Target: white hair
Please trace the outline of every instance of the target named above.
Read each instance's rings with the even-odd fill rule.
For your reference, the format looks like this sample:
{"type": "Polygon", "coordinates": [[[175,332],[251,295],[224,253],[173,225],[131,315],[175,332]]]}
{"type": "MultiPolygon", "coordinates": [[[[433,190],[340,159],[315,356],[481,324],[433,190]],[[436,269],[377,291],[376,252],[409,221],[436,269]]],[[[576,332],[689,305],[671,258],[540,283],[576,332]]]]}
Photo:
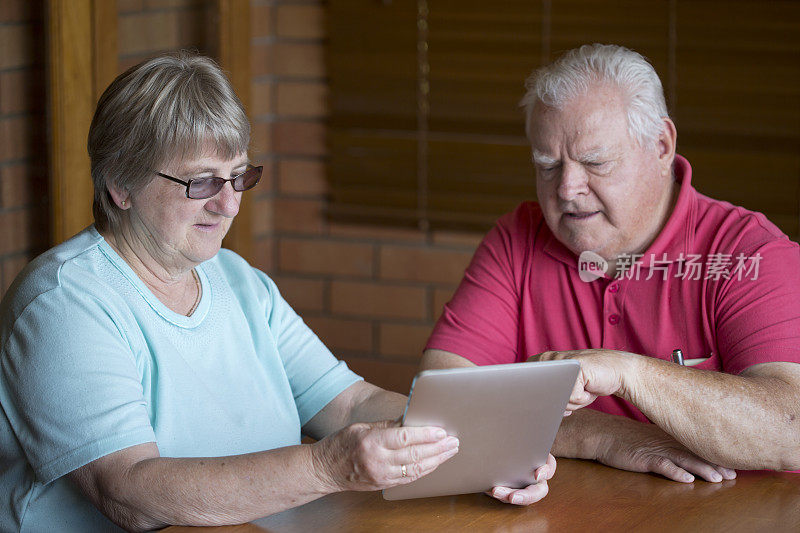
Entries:
{"type": "Polygon", "coordinates": [[[663,118],[669,118],[661,82],[652,65],[641,54],[621,46],[596,43],[569,50],[554,62],[534,71],[524,83],[527,91],[520,103],[526,114],[526,131],[530,137],[532,111],[537,102],[560,109],[570,100],[585,93],[594,85],[611,84],[619,87],[627,112],[628,131],[642,148],[655,142],[663,128],[663,118]]]}

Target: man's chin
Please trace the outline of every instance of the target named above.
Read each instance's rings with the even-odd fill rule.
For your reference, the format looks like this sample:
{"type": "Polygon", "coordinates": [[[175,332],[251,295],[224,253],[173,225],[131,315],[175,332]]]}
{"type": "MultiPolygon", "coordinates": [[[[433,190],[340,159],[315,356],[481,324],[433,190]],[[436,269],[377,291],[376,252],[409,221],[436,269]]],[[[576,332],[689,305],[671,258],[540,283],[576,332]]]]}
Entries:
{"type": "Polygon", "coordinates": [[[577,256],[585,252],[590,251],[607,260],[608,260],[606,253],[608,248],[596,240],[588,239],[581,239],[577,240],[573,239],[565,242],[565,240],[559,239],[571,252],[577,256]]]}

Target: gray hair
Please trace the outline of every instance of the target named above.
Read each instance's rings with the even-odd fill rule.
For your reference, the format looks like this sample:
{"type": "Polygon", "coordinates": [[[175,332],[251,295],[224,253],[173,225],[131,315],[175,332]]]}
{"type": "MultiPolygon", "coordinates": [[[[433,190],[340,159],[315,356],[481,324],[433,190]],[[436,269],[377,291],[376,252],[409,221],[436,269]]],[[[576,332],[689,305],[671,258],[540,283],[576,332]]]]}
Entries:
{"type": "Polygon", "coordinates": [[[524,83],[527,91],[520,103],[526,114],[526,131],[530,137],[532,111],[537,102],[560,109],[570,100],[585,93],[594,84],[614,84],[621,90],[627,111],[628,131],[641,147],[654,143],[663,127],[662,119],[669,117],[660,79],[651,64],[639,53],[618,45],[588,44],[568,51],[556,61],[533,72],[524,83]]]}
{"type": "Polygon", "coordinates": [[[100,97],[89,132],[88,145],[94,189],[94,210],[95,223],[99,229],[117,226],[120,220],[120,212],[108,194],[108,186],[113,185],[129,192],[141,190],[163,166],[174,161],[202,156],[209,144],[215,148],[217,156],[229,160],[247,151],[250,140],[250,125],[243,106],[220,67],[209,58],[183,51],[153,58],[132,67],[116,78],[100,97]]]}

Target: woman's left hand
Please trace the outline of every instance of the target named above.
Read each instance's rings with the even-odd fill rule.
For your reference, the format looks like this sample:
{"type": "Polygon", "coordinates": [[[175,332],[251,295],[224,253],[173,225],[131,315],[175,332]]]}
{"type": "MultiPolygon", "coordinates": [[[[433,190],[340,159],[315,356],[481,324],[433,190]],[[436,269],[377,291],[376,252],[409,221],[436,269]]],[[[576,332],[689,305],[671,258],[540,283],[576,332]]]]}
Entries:
{"type": "Polygon", "coordinates": [[[536,483],[520,489],[512,489],[505,487],[495,487],[486,494],[506,503],[524,506],[537,502],[546,496],[549,490],[547,481],[553,477],[556,469],[556,459],[551,455],[549,455],[546,464],[538,468],[535,473],[536,483]]]}

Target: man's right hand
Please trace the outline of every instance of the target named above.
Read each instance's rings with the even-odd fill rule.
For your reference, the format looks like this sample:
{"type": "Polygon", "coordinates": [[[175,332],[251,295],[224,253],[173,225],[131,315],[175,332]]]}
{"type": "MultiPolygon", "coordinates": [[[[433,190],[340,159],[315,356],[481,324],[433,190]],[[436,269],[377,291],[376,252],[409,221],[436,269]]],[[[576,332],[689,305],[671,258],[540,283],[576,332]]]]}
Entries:
{"type": "Polygon", "coordinates": [[[637,472],[651,472],[662,475],[674,481],[689,483],[697,476],[709,482],[718,482],[736,477],[735,471],[709,462],[694,454],[670,435],[653,424],[647,424],[623,417],[605,414],[589,409],[583,409],[564,419],[553,448],[553,453],[558,456],[591,459],[616,468],[637,472]],[[577,441],[582,445],[576,446],[577,441]]]}

